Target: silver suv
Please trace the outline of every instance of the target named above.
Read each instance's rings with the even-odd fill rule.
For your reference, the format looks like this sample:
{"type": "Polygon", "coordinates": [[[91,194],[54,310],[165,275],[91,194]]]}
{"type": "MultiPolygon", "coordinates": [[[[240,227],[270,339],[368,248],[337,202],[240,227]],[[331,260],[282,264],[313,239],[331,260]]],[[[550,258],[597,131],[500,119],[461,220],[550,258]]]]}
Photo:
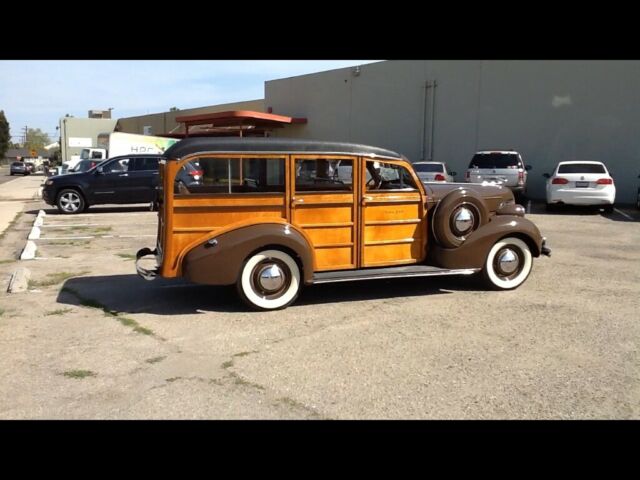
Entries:
{"type": "Polygon", "coordinates": [[[524,165],[521,155],[517,152],[512,150],[507,151],[503,150],[500,151],[493,150],[489,151],[478,151],[473,157],[465,174],[465,182],[474,183],[481,183],[486,182],[491,183],[500,184],[509,188],[516,194],[521,196],[526,193],[527,172],[532,169],[531,165],[524,165]]]}

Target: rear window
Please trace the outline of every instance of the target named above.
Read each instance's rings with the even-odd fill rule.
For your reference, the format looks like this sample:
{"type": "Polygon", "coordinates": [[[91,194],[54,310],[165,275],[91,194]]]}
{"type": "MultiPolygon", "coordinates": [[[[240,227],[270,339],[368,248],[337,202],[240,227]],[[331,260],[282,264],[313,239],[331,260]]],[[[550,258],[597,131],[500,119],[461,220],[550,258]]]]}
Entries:
{"type": "Polygon", "coordinates": [[[491,153],[487,154],[475,154],[472,159],[468,168],[490,169],[513,168],[518,168],[520,165],[518,154],[496,153],[491,153]]]}
{"type": "Polygon", "coordinates": [[[441,164],[414,164],[414,170],[417,172],[423,173],[434,172],[443,172],[443,165],[441,164]]]}
{"type": "Polygon", "coordinates": [[[25,165],[21,162],[14,162],[13,161],[12,166],[20,166],[25,165]]]}
{"type": "Polygon", "coordinates": [[[558,173],[606,173],[604,166],[600,164],[593,164],[582,163],[578,164],[563,164],[558,167],[558,173]]]}

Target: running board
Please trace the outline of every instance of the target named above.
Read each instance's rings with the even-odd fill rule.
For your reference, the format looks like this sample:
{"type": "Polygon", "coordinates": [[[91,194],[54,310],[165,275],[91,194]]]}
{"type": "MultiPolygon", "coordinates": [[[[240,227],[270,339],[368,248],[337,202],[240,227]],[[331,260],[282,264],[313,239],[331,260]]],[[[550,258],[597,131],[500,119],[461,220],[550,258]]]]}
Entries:
{"type": "Polygon", "coordinates": [[[446,269],[432,266],[422,265],[411,265],[407,266],[376,268],[371,268],[355,270],[332,271],[315,273],[312,282],[314,284],[330,283],[350,281],[368,280],[398,278],[435,276],[452,275],[471,275],[481,270],[477,268],[463,269],[446,269]]]}

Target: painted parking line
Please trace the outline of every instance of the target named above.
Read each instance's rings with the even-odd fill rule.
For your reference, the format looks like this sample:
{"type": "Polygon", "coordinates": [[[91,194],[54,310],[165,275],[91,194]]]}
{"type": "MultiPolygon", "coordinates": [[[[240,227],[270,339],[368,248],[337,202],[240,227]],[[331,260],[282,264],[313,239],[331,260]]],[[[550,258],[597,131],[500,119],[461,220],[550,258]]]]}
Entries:
{"type": "Polygon", "coordinates": [[[83,239],[106,238],[129,238],[156,237],[156,234],[149,234],[147,235],[109,235],[87,236],[69,236],[47,237],[41,237],[37,240],[43,241],[41,240],[78,240],[83,239]]]}
{"type": "Polygon", "coordinates": [[[624,212],[623,212],[616,208],[614,208],[614,211],[618,213],[626,218],[630,220],[635,220],[634,218],[624,212]]]}
{"type": "MultiPolygon", "coordinates": [[[[75,224],[51,223],[46,225],[44,224],[39,227],[42,228],[70,228],[75,227],[96,226],[114,226],[114,223],[95,223],[75,224]]],[[[136,226],[145,225],[157,225],[157,222],[150,223],[136,223],[136,226]]],[[[125,226],[127,225],[122,225],[125,226]]]]}

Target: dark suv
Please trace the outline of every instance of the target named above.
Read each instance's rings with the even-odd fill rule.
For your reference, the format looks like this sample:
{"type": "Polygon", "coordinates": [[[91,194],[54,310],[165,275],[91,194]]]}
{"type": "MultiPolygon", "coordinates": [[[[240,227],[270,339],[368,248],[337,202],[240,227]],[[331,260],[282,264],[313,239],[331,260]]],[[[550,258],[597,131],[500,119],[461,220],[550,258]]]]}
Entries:
{"type": "Polygon", "coordinates": [[[90,205],[105,204],[120,204],[151,203],[156,201],[158,178],[158,163],[163,155],[129,155],[111,158],[85,172],[65,174],[51,177],[45,182],[42,194],[44,201],[50,205],[56,205],[61,213],[68,214],[79,213],[87,209],[90,205]]]}

